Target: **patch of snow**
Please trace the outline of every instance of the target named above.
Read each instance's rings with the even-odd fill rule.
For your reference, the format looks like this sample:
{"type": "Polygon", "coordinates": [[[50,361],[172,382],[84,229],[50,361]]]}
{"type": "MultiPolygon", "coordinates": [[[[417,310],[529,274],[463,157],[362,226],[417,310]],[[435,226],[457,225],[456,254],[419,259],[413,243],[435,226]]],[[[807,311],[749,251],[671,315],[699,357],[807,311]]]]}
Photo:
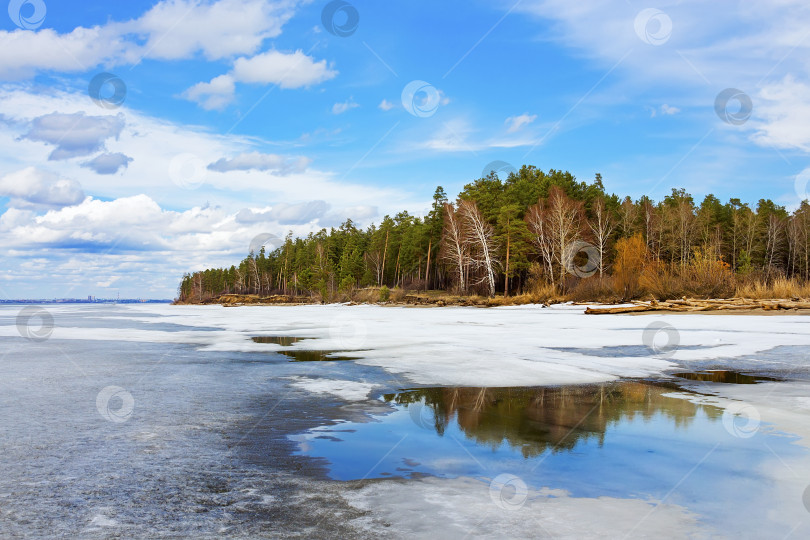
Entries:
{"type": "Polygon", "coordinates": [[[501,502],[499,490],[493,491],[491,484],[469,478],[443,479],[431,477],[417,480],[373,482],[358,490],[348,490],[342,495],[352,506],[371,513],[362,524],[371,533],[384,530],[396,537],[419,538],[527,538],[544,537],[577,539],[584,538],[675,538],[711,536],[698,522],[696,516],[679,506],[651,501],[605,497],[593,498],[575,498],[560,490],[530,490],[509,494],[501,502]]]}
{"type": "Polygon", "coordinates": [[[369,394],[375,386],[374,384],[345,380],[340,380],[317,378],[295,377],[290,377],[293,379],[292,386],[300,388],[309,392],[321,394],[325,393],[338,397],[347,401],[363,401],[367,399],[369,394]]]}

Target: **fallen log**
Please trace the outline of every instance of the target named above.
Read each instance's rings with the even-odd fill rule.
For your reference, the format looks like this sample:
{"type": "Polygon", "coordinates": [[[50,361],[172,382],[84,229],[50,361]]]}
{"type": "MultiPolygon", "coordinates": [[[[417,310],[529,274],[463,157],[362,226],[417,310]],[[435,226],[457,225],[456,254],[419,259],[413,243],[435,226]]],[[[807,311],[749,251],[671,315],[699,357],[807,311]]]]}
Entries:
{"type": "Polygon", "coordinates": [[[761,300],[735,298],[727,300],[717,299],[702,300],[698,299],[689,299],[671,300],[659,302],[654,301],[648,302],[635,302],[630,306],[602,307],[587,307],[585,314],[612,314],[633,313],[655,311],[678,312],[691,312],[737,310],[749,310],[760,309],[764,311],[796,310],[801,309],[810,309],[810,302],[778,300],[761,300]]]}
{"type": "Polygon", "coordinates": [[[586,314],[608,314],[625,313],[640,312],[653,311],[659,308],[647,305],[635,305],[633,306],[625,306],[605,308],[594,308],[588,307],[585,311],[586,314]]]}

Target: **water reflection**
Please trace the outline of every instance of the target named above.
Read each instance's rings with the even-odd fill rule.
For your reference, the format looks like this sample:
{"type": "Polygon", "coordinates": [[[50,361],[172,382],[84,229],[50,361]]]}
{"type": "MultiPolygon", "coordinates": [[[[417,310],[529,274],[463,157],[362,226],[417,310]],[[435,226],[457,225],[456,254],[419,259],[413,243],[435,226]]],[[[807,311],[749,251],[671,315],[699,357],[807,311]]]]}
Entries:
{"type": "Polygon", "coordinates": [[[493,450],[506,443],[527,458],[537,456],[548,450],[555,452],[572,450],[580,441],[593,440],[601,446],[605,441],[605,434],[610,426],[637,419],[648,421],[657,415],[665,417],[676,427],[688,427],[699,410],[711,419],[719,419],[722,413],[719,409],[698,405],[686,400],[665,396],[673,391],[673,387],[648,383],[624,382],[599,385],[540,388],[433,388],[412,390],[384,396],[385,401],[407,406],[411,416],[418,425],[431,427],[441,436],[453,422],[470,439],[493,450]]]}
{"type": "MultiPolygon", "coordinates": [[[[304,350],[292,348],[288,349],[272,351],[289,357],[298,362],[327,361],[348,360],[355,360],[359,358],[355,357],[337,355],[341,351],[318,350],[304,350]]],[[[269,344],[275,344],[284,347],[290,347],[296,343],[305,340],[314,339],[309,337],[279,336],[255,336],[250,338],[256,343],[269,344]]]]}
{"type": "Polygon", "coordinates": [[[287,347],[293,345],[294,343],[313,338],[288,336],[255,336],[251,338],[255,343],[275,344],[287,347]]]}
{"type": "Polygon", "coordinates": [[[693,372],[675,373],[674,376],[685,379],[695,381],[728,384],[755,384],[761,382],[774,382],[779,380],[769,377],[749,375],[733,371],[723,370],[709,370],[701,372],[693,372]]]}

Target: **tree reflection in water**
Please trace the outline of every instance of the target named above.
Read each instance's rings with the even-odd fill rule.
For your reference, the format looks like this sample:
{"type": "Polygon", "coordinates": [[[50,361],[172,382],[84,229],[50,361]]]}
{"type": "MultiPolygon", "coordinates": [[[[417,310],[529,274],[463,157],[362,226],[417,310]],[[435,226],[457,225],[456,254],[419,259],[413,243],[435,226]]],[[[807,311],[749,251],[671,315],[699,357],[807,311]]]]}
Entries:
{"type": "Polygon", "coordinates": [[[488,446],[495,450],[505,442],[510,446],[520,450],[525,458],[535,457],[548,450],[555,452],[572,450],[578,442],[595,439],[602,445],[607,428],[623,421],[631,421],[640,417],[647,421],[658,415],[663,415],[672,420],[677,429],[688,427],[699,410],[709,418],[719,420],[723,411],[715,407],[698,405],[687,400],[664,396],[676,390],[671,386],[654,384],[647,382],[621,382],[597,385],[533,388],[528,387],[506,388],[432,388],[411,390],[383,396],[386,401],[414,408],[441,436],[454,420],[465,435],[479,444],[488,446]]]}

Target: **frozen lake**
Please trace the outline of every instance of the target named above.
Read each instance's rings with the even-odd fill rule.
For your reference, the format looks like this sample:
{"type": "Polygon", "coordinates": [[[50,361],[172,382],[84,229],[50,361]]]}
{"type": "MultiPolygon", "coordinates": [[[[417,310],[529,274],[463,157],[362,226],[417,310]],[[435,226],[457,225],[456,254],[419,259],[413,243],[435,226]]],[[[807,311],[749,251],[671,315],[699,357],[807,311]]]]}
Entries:
{"type": "Polygon", "coordinates": [[[810,318],[799,316],[696,315],[585,316],[579,306],[429,309],[367,306],[284,306],[272,307],[55,305],[21,312],[22,306],[0,306],[1,416],[0,529],[4,537],[58,536],[103,537],[263,537],[298,536],[403,537],[528,536],[807,537],[810,525],[810,318]]]}

